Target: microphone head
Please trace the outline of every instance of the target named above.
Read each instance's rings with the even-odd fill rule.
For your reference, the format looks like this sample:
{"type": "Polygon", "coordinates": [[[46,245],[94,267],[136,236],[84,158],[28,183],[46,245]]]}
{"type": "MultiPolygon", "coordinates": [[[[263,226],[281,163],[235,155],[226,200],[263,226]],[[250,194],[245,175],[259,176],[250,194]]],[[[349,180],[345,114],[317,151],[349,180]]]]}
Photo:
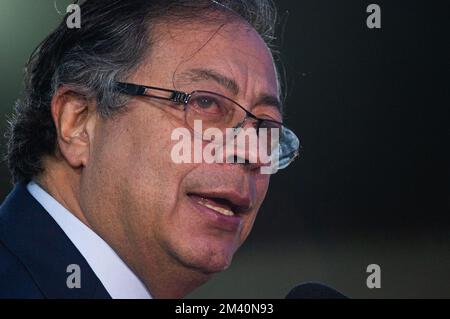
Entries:
{"type": "Polygon", "coordinates": [[[310,282],[308,283],[304,283],[299,285],[292,289],[289,293],[284,299],[349,299],[349,298],[336,290],[332,288],[325,285],[318,283],[310,282]]]}

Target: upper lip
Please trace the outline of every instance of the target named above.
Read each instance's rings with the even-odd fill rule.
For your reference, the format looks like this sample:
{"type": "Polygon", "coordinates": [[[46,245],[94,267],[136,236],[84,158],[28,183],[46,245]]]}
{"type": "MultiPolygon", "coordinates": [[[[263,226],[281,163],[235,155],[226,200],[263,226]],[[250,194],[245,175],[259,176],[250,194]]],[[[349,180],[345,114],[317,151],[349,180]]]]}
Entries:
{"type": "Polygon", "coordinates": [[[252,200],[250,196],[246,194],[242,194],[236,191],[232,190],[225,190],[221,191],[196,192],[187,193],[189,195],[194,195],[218,201],[223,203],[230,207],[230,208],[235,214],[239,214],[244,213],[248,211],[252,208],[252,200]]]}

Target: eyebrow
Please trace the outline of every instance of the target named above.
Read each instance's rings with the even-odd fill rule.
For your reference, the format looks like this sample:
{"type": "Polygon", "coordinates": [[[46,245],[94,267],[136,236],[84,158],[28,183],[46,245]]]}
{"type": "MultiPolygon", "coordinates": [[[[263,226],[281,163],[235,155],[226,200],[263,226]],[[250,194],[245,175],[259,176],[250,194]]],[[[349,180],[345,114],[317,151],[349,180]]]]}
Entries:
{"type": "Polygon", "coordinates": [[[213,80],[228,90],[234,95],[238,95],[240,91],[239,86],[236,81],[211,69],[193,69],[183,72],[180,76],[180,80],[184,82],[199,82],[205,80],[213,80]]]}
{"type": "MultiPolygon", "coordinates": [[[[239,94],[240,90],[239,86],[235,80],[224,75],[214,70],[201,68],[203,69],[191,69],[180,74],[178,79],[182,82],[187,83],[198,82],[206,80],[212,80],[222,86],[229,91],[235,96],[239,94]]],[[[274,107],[281,112],[282,110],[282,104],[278,97],[268,94],[263,94],[258,97],[257,102],[254,106],[265,105],[274,107]]]]}

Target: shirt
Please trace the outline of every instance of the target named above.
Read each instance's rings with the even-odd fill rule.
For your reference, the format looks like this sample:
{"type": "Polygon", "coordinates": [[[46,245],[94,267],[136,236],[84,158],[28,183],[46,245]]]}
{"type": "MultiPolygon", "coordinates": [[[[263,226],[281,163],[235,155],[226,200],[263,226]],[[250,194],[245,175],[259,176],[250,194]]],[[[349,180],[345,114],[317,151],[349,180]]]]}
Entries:
{"type": "MultiPolygon", "coordinates": [[[[107,243],[91,229],[82,222],[36,183],[32,181],[27,186],[28,192],[38,201],[61,228],[88,263],[109,294],[114,299],[151,299],[152,297],[142,282],[107,243]]],[[[82,281],[82,272],[81,274],[81,283],[82,281]]]]}

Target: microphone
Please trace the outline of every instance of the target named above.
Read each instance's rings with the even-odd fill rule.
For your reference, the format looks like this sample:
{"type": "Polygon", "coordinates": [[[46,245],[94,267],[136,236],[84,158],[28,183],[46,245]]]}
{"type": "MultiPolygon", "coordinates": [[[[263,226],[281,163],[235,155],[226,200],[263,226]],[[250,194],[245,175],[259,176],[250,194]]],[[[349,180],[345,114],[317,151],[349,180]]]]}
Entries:
{"type": "Polygon", "coordinates": [[[305,283],[299,285],[292,289],[289,293],[284,299],[349,299],[349,298],[336,290],[320,283],[309,282],[305,283]]]}

